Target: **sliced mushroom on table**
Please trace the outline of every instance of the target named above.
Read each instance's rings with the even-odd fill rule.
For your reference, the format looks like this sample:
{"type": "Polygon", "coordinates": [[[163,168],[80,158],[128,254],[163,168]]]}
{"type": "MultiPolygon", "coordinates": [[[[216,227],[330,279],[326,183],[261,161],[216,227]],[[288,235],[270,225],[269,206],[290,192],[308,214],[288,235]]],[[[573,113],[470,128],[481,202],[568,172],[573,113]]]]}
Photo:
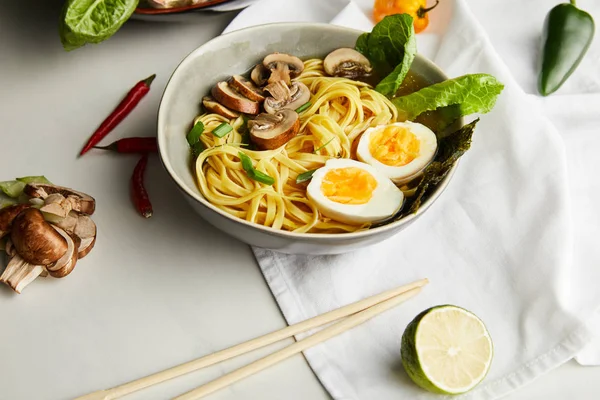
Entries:
{"type": "Polygon", "coordinates": [[[363,55],[354,49],[348,48],[340,48],[328,54],[323,62],[324,70],[329,76],[342,77],[351,79],[355,79],[368,76],[372,73],[372,69],[370,61],[363,55]]]}
{"type": "Polygon", "coordinates": [[[258,114],[260,111],[260,106],[259,102],[248,99],[235,90],[226,82],[222,81],[213,87],[212,92],[212,96],[220,103],[230,109],[243,113],[254,115],[258,114]]]}
{"type": "Polygon", "coordinates": [[[219,103],[211,96],[205,96],[202,101],[204,107],[209,111],[231,119],[239,117],[239,113],[230,109],[219,103]]]}
{"type": "Polygon", "coordinates": [[[260,114],[255,119],[248,121],[248,125],[250,132],[251,139],[261,150],[270,150],[278,148],[282,146],[294,137],[298,133],[300,126],[299,115],[294,111],[285,109],[273,114],[260,114]]]}
{"type": "Polygon", "coordinates": [[[50,194],[60,194],[66,198],[71,204],[72,210],[91,215],[95,212],[95,199],[84,193],[73,190],[69,188],[54,185],[30,183],[25,186],[24,192],[29,196],[36,198],[46,199],[50,194]]]}
{"type": "Polygon", "coordinates": [[[282,53],[274,53],[264,57],[263,64],[271,73],[268,82],[271,83],[283,80],[286,84],[290,85],[291,79],[299,76],[304,69],[304,63],[298,57],[282,53]]]}
{"type": "Polygon", "coordinates": [[[234,75],[229,81],[230,86],[231,86],[241,94],[247,98],[251,100],[259,102],[264,102],[265,98],[261,89],[254,85],[254,83],[240,75],[234,75]]]}
{"type": "Polygon", "coordinates": [[[294,82],[290,88],[290,93],[288,97],[279,100],[274,97],[268,97],[264,103],[264,108],[267,113],[272,114],[284,109],[295,110],[306,103],[310,100],[310,90],[306,85],[300,82],[294,82]]]}

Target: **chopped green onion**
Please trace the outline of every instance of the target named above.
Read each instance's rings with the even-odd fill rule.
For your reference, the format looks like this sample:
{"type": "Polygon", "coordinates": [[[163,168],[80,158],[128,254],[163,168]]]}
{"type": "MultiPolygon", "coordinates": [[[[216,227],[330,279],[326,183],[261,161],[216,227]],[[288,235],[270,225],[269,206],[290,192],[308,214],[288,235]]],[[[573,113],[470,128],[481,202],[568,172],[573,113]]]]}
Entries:
{"type": "Polygon", "coordinates": [[[257,170],[253,166],[252,161],[244,152],[239,152],[239,157],[241,161],[242,166],[249,178],[267,185],[273,185],[275,182],[274,178],[262,172],[257,170]]]}
{"type": "Polygon", "coordinates": [[[187,135],[187,140],[189,145],[192,146],[194,145],[200,141],[200,137],[204,131],[205,128],[203,123],[200,121],[198,121],[187,135]]]}
{"type": "Polygon", "coordinates": [[[227,123],[224,122],[217,127],[212,132],[213,135],[218,137],[221,138],[225,136],[234,129],[233,128],[233,127],[227,123]]]}
{"type": "Polygon", "coordinates": [[[312,104],[310,101],[301,106],[295,110],[298,113],[300,113],[304,111],[309,108],[312,104]]]}
{"type": "Polygon", "coordinates": [[[27,184],[30,183],[51,184],[53,184],[44,176],[27,176],[29,177],[25,177],[17,178],[16,180],[27,184]]]}
{"type": "Polygon", "coordinates": [[[192,156],[195,162],[196,159],[206,148],[202,142],[200,140],[193,145],[191,147],[192,156]]]}
{"type": "Polygon", "coordinates": [[[324,148],[336,138],[334,137],[332,138],[327,142],[318,148],[314,150],[315,155],[318,151],[319,151],[324,148]]]}
{"type": "Polygon", "coordinates": [[[308,171],[298,175],[296,179],[296,182],[297,184],[305,182],[311,180],[313,175],[316,170],[310,170],[308,171]]]}

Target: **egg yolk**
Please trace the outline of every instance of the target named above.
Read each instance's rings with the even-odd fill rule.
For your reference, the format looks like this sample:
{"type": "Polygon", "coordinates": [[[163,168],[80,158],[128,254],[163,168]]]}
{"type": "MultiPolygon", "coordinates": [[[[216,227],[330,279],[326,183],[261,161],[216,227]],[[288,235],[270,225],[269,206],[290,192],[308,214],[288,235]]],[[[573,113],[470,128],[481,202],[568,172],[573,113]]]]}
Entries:
{"type": "Polygon", "coordinates": [[[370,173],[360,168],[352,167],[346,168],[339,168],[328,171],[323,178],[321,185],[321,192],[330,200],[338,203],[355,205],[364,204],[370,201],[377,186],[377,181],[370,173]]]}
{"type": "Polygon", "coordinates": [[[372,135],[369,145],[369,149],[372,156],[380,162],[386,165],[395,167],[407,165],[420,155],[420,142],[416,136],[407,128],[396,126],[389,126],[380,130],[372,135]]]}

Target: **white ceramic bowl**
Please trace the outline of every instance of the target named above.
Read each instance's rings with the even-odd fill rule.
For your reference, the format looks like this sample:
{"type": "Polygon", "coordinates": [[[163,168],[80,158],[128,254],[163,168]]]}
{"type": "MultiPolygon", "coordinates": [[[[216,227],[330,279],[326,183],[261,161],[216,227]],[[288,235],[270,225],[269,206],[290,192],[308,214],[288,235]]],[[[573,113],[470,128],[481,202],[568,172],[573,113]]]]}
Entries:
{"type": "MultiPolygon", "coordinates": [[[[174,72],[163,94],[158,115],[158,139],[160,155],[163,165],[198,214],[212,225],[238,239],[251,245],[287,253],[302,254],[337,254],[374,244],[391,237],[417,220],[439,196],[450,181],[456,166],[422,205],[417,213],[380,227],[355,233],[327,234],[291,233],[251,223],[225,213],[205,200],[198,188],[191,168],[190,153],[186,137],[194,118],[199,114],[201,100],[216,82],[246,71],[259,62],[268,54],[274,52],[290,53],[301,58],[318,56],[323,57],[332,50],[342,47],[353,47],[357,38],[362,32],[332,25],[309,23],[278,23],[258,26],[240,30],[217,37],[198,48],[185,58],[174,72]]],[[[434,64],[421,56],[417,56],[411,68],[432,82],[444,81],[447,77],[434,64]]]]}

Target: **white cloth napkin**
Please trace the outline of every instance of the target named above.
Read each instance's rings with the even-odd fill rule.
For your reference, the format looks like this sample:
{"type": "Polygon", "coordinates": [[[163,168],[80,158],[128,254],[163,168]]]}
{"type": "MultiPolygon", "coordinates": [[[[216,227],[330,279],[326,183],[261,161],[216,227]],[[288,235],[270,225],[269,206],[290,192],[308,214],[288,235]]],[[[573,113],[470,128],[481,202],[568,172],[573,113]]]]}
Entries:
{"type": "MultiPolygon", "coordinates": [[[[507,85],[494,111],[482,117],[471,150],[466,154],[447,191],[419,221],[390,240],[372,247],[341,256],[289,256],[262,249],[253,249],[264,274],[286,318],[291,324],[414,279],[428,277],[431,283],[417,298],[355,329],[305,352],[312,369],[335,399],[397,399],[399,395],[412,399],[439,398],[415,387],[401,368],[399,352],[401,334],[409,321],[423,309],[440,304],[453,303],[473,311],[485,321],[495,343],[495,358],[489,375],[481,385],[461,398],[488,399],[502,396],[573,357],[593,338],[591,314],[600,306],[600,294],[597,290],[599,252],[592,244],[598,233],[599,214],[593,207],[600,198],[600,187],[592,181],[599,170],[596,154],[600,147],[597,131],[597,95],[577,96],[577,84],[571,84],[569,98],[540,100],[526,93],[500,56],[465,0],[443,1],[427,33],[419,35],[419,51],[435,61],[451,77],[474,72],[489,72],[507,85]]],[[[360,29],[370,29],[372,25],[363,11],[372,5],[371,1],[321,0],[290,1],[264,0],[244,10],[226,30],[275,21],[303,21],[330,22],[360,29]]],[[[594,350],[591,346],[585,361],[593,362],[594,350]]],[[[580,76],[576,82],[590,82],[580,76]]]]}

